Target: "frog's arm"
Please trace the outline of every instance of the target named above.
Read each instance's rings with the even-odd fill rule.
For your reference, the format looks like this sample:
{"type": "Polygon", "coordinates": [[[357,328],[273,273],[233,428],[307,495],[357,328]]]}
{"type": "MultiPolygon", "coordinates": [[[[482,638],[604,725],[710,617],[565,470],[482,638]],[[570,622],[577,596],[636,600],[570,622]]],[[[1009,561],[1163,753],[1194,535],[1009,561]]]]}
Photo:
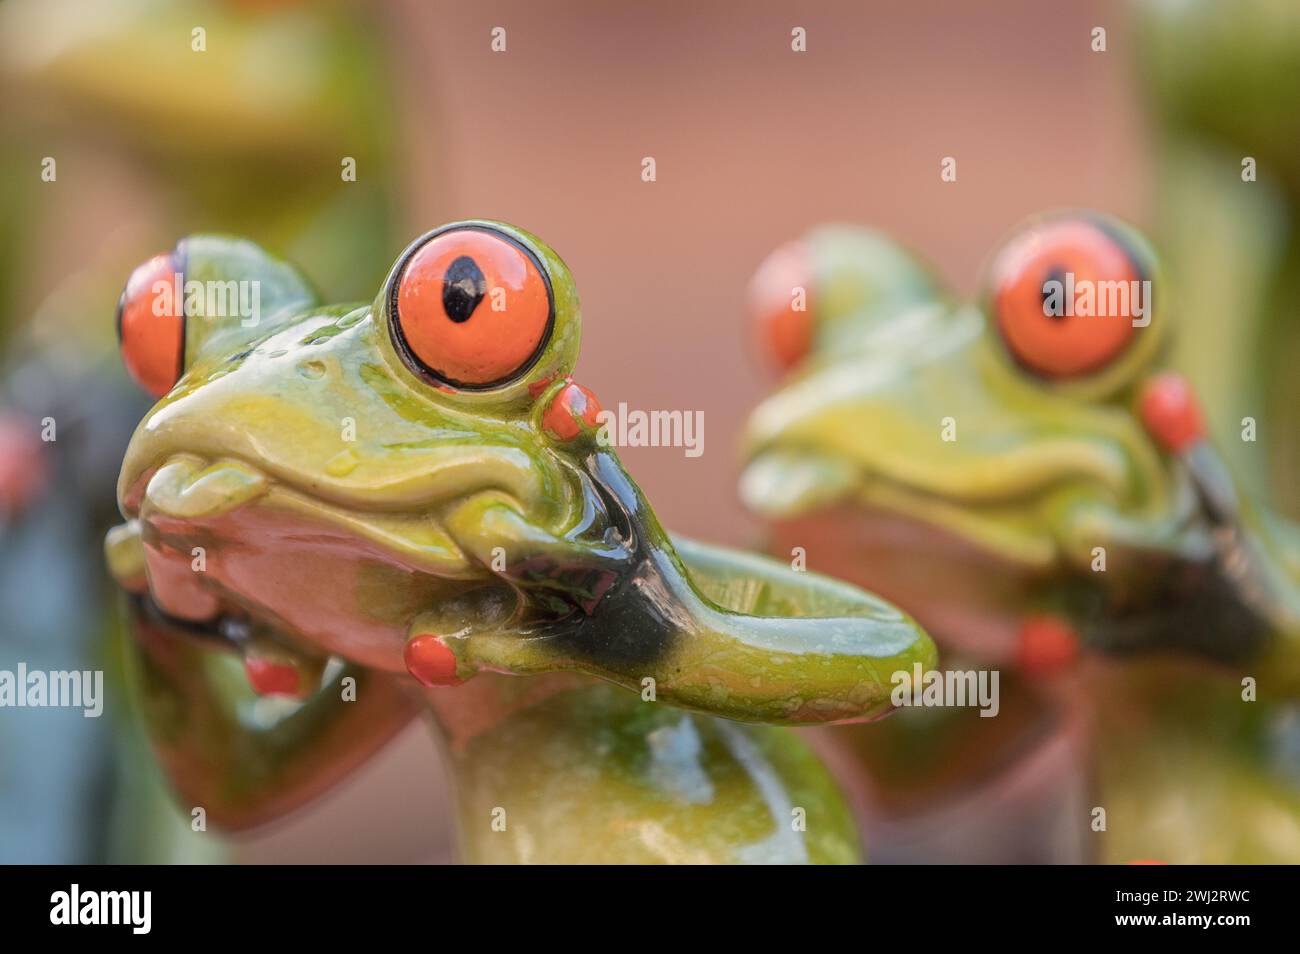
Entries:
{"type": "Polygon", "coordinates": [[[453,652],[459,679],[481,668],[526,675],[567,668],[603,677],[661,702],[739,720],[780,724],[810,724],[876,716],[888,711],[899,674],[932,667],[937,657],[932,643],[914,622],[888,604],[853,587],[769,560],[670,538],[611,452],[597,451],[588,462],[592,483],[617,530],[596,540],[550,534],[525,521],[506,501],[488,494],[471,498],[447,516],[447,527],[463,548],[529,596],[518,604],[543,608],[540,615],[511,614],[486,597],[473,614],[431,615],[418,619],[410,637],[435,636],[453,652]],[[470,630],[463,627],[465,617],[481,621],[470,630]]]}
{"type": "Polygon", "coordinates": [[[1189,499],[1178,506],[1189,513],[1197,507],[1211,519],[1209,530],[1193,536],[1165,521],[1123,516],[1095,503],[1062,500],[1052,522],[1061,529],[1061,546],[1080,567],[1088,565],[1090,549],[1097,538],[1117,541],[1119,557],[1124,558],[1124,542],[1133,541],[1132,553],[1146,553],[1162,545],[1178,572],[1152,584],[1155,595],[1134,611],[1110,613],[1104,622],[1087,625],[1082,637],[1092,646],[1114,652],[1162,645],[1194,650],[1267,679],[1273,693],[1293,698],[1300,690],[1300,563],[1296,559],[1294,527],[1241,493],[1215,447],[1204,441],[1182,455],[1190,479],[1174,491],[1189,499]]]}
{"type": "Polygon", "coordinates": [[[328,670],[318,689],[304,700],[255,696],[232,648],[217,637],[198,635],[183,624],[163,618],[141,597],[132,597],[128,668],[130,686],[162,765],[187,808],[202,808],[213,825],[240,830],[270,821],[327,790],[393,736],[417,710],[389,676],[351,666],[328,670]]]}

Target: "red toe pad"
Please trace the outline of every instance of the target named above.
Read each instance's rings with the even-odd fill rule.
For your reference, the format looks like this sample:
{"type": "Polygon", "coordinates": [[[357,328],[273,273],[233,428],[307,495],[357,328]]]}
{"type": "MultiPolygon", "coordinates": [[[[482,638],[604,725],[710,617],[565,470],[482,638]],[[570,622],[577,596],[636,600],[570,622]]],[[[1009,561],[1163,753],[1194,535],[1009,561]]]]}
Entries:
{"type": "Polygon", "coordinates": [[[1069,668],[1079,656],[1079,640],[1077,634],[1065,621],[1050,615],[1028,617],[1019,630],[1017,651],[1020,665],[1027,673],[1041,675],[1056,674],[1069,668]]]}
{"type": "Polygon", "coordinates": [[[411,638],[406,644],[404,651],[404,660],[408,670],[419,682],[428,687],[452,686],[464,681],[457,677],[457,660],[453,651],[437,636],[430,634],[423,634],[411,638]]]}
{"type": "Polygon", "coordinates": [[[300,672],[291,664],[251,655],[244,660],[244,669],[251,687],[260,696],[276,695],[298,697],[302,696],[300,672]]]}

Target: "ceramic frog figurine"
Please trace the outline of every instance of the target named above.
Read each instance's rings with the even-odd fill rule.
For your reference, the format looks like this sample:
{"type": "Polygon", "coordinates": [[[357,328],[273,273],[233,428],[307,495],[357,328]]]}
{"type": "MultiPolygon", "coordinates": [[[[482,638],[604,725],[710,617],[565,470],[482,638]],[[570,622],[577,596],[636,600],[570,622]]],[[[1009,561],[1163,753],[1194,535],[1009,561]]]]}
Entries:
{"type": "Polygon", "coordinates": [[[109,568],[133,597],[142,703],[163,762],[183,796],[227,826],[258,824],[332,782],[422,707],[433,711],[457,768],[463,852],[470,860],[577,860],[850,861],[857,855],[852,823],[825,772],[792,734],[715,719],[790,725],[872,718],[888,711],[891,672],[934,664],[934,646],[914,622],[891,606],[848,585],[668,535],[601,435],[596,398],[571,380],[581,322],[574,282],[561,259],[535,236],[501,223],[472,220],[434,229],[404,251],[371,304],[322,306],[297,272],[246,241],[196,235],[136,270],[123,293],[118,317],[124,363],[159,402],[138,427],[123,462],[117,495],[126,520],[106,540],[109,568]],[[217,314],[204,289],[258,289],[260,317],[217,314]],[[297,698],[255,701],[253,690],[297,698]],[[242,659],[246,679],[230,672],[231,657],[242,659]]]}
{"type": "Polygon", "coordinates": [[[1158,371],[1172,321],[1154,254],[1139,234],[1109,218],[1064,213],[1031,223],[1013,236],[993,260],[983,304],[956,304],[914,259],[877,233],[826,228],[777,253],[759,272],[754,293],[775,352],[797,367],[781,388],[754,411],[746,434],[741,496],[750,507],[772,519],[781,540],[797,534],[801,519],[835,510],[836,544],[852,549],[861,573],[952,641],[990,657],[1010,658],[1043,613],[1066,623],[1087,646],[1116,651],[1164,645],[1257,665],[1267,655],[1278,680],[1295,677],[1300,620],[1293,528],[1273,519],[1232,478],[1205,432],[1195,397],[1185,379],[1158,371]],[[804,289],[811,307],[793,309],[791,288],[804,289]],[[1072,291],[1071,314],[1049,313],[1072,291]],[[1087,315],[1117,302],[1124,315],[1087,315]]]}
{"type": "MultiPolygon", "coordinates": [[[[1100,747],[1110,732],[1153,738],[1174,722],[1195,737],[1194,724],[1240,699],[1242,677],[1256,679],[1278,723],[1290,717],[1278,700],[1294,699],[1300,608],[1294,529],[1269,515],[1230,474],[1205,432],[1190,384],[1159,368],[1176,320],[1153,251],[1135,231],[1105,216],[1065,212],[1034,221],[1016,233],[990,263],[986,294],[979,304],[956,303],[917,260],[879,233],[844,226],[819,229],[768,258],[755,279],[751,298],[769,350],[791,375],[751,416],[741,497],[772,521],[774,553],[805,546],[811,566],[871,585],[910,610],[954,656],[1029,673],[1004,708],[1014,720],[1026,682],[1069,670],[1082,648],[1119,653],[1158,648],[1190,650],[1220,663],[1210,674],[1191,664],[1144,667],[1148,679],[1184,687],[1162,697],[1202,700],[1199,712],[1150,712],[1119,725],[1106,720],[1136,707],[1115,705],[1116,692],[1088,692],[1100,747]],[[1130,297],[1123,314],[1098,315],[1096,293],[1119,294],[1122,282],[1130,297]],[[1072,314],[1052,296],[1073,289],[1072,314]]],[[[1196,852],[1241,810],[1175,829],[1156,847],[1111,832],[1110,840],[1131,846],[1108,856],[1207,860],[1196,852]]],[[[1282,750],[1262,714],[1236,743],[1264,754],[1247,769],[1272,806],[1300,803],[1279,768],[1282,750]]],[[[937,718],[981,739],[984,765],[999,761],[990,753],[1024,751],[1025,739],[998,746],[976,719],[945,711],[924,723],[931,734],[942,734],[937,718]]],[[[1137,685],[1139,677],[1096,662],[1099,684],[1137,685]]],[[[835,732],[878,767],[880,741],[835,732]]],[[[1076,685],[1063,692],[1030,690],[1040,698],[1079,701],[1076,685]]],[[[954,741],[942,766],[958,763],[954,741]]]]}

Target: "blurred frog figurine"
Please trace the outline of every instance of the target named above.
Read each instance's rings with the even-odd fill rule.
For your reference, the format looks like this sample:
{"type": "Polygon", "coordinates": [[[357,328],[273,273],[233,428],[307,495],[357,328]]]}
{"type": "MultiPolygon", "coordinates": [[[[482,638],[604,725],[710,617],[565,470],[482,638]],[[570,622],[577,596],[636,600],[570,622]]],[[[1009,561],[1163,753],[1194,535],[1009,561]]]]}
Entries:
{"type": "Polygon", "coordinates": [[[187,229],[237,232],[286,248],[340,298],[367,294],[385,272],[394,212],[392,59],[382,44],[379,18],[353,4],[248,3],[237,0],[9,0],[0,6],[0,83],[7,108],[0,126],[0,181],[6,212],[0,232],[0,441],[14,451],[0,469],[35,486],[19,500],[0,488],[0,669],[105,670],[109,705],[101,720],[14,712],[0,729],[0,805],[0,862],[212,861],[224,857],[220,838],[193,836],[189,818],[174,817],[163,782],[129,713],[115,705],[122,631],[97,544],[117,516],[112,503],[117,467],[134,426],[148,407],[121,368],[110,323],[103,320],[103,304],[120,290],[122,278],[144,253],[187,229]],[[197,32],[208,44],[196,55],[197,32]]]}
{"type": "MultiPolygon", "coordinates": [[[[1182,772],[1168,794],[1196,823],[1179,826],[1110,825],[1107,844],[1124,844],[1117,856],[1204,861],[1203,845],[1228,852],[1217,859],[1297,857],[1293,840],[1237,836],[1239,819],[1282,813],[1296,826],[1300,793],[1283,767],[1300,673],[1300,550],[1294,528],[1268,511],[1234,475],[1207,431],[1191,384],[1161,366],[1178,318],[1153,250],[1134,229],[1093,213],[1061,213],[1026,224],[992,258],[982,302],[956,302],[917,260],[880,233],[849,227],[823,227],[774,253],[759,270],[751,295],[767,349],[790,375],[752,414],[746,436],[741,497],[770,521],[773,553],[803,546],[810,566],[873,588],[911,611],[956,661],[1008,669],[1016,698],[1003,698],[1004,717],[1025,716],[1023,732],[950,711],[894,721],[874,738],[839,729],[833,734],[880,760],[877,746],[921,719],[937,752],[930,780],[949,793],[979,789],[971,775],[954,779],[955,764],[1005,772],[1043,750],[1044,724],[1077,734],[1080,669],[1097,679],[1083,697],[1086,718],[1102,723],[1091,736],[1103,756],[1140,735],[1206,720],[1204,738],[1222,738],[1225,724],[1241,725],[1236,755],[1224,758],[1215,792],[1253,793],[1255,812],[1242,803],[1229,812],[1182,772]],[[1156,711],[1119,703],[1144,677],[1183,706],[1156,711]],[[1118,670],[1095,657],[1161,656],[1185,659],[1118,670]],[[940,745],[937,722],[945,718],[969,744],[940,745]],[[1257,716],[1224,719],[1223,712],[1255,705],[1257,716]],[[1249,772],[1253,784],[1228,785],[1229,774],[1249,772]],[[1256,685],[1259,703],[1241,698],[1256,685]]],[[[1078,836],[1060,861],[1091,853],[1078,836]]],[[[1076,832],[1087,832],[1088,819],[1076,805],[1070,818],[1076,832]]]]}

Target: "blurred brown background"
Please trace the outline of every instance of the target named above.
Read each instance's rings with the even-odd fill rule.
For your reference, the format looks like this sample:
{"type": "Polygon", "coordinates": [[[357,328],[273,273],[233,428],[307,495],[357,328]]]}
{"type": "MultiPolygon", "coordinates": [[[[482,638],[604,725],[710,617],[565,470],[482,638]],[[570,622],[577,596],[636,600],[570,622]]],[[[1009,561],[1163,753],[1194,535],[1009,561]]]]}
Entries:
{"type": "Polygon", "coordinates": [[[1021,216],[1053,206],[1085,204],[1142,220],[1142,140],[1121,7],[1102,3],[1048,4],[1027,0],[992,2],[755,3],[618,5],[595,2],[452,4],[399,0],[390,11],[399,37],[405,119],[418,138],[407,146],[411,232],[459,217],[502,217],[539,234],[565,258],[576,276],[586,318],[579,378],[609,406],[702,409],[706,420],[706,454],[687,461],[679,449],[628,449],[624,456],[668,524],[704,537],[744,543],[752,529],[734,499],[733,441],[748,409],[769,385],[742,310],[744,287],[755,266],[775,245],[822,221],[877,224],[930,257],[958,290],[974,290],[983,258],[1021,216]],[[489,31],[498,24],[508,29],[508,52],[490,52],[489,31]],[[1109,52],[1090,52],[1090,29],[1107,27],[1109,52]],[[958,182],[940,182],[940,160],[957,158],[958,182]],[[806,27],[808,52],[791,52],[790,30],[806,27]],[[640,181],[643,156],[657,161],[658,182],[640,181]]]}
{"type": "MultiPolygon", "coordinates": [[[[577,278],[586,322],[578,378],[610,406],[704,411],[705,454],[689,460],[679,448],[627,448],[622,455],[667,524],[701,538],[749,546],[759,530],[736,503],[734,443],[746,413],[770,384],[741,307],[747,279],[769,249],[818,222],[843,221],[877,224],[928,256],[956,289],[974,291],[984,257],[1020,217],[1052,206],[1095,206],[1141,222],[1148,216],[1146,151],[1125,10],[1116,3],[1048,4],[1036,0],[703,4],[696,3],[502,2],[467,4],[395,0],[381,9],[399,78],[407,198],[403,210],[410,236],[447,220],[477,216],[505,219],[537,233],[561,253],[577,278]],[[939,181],[943,156],[957,158],[957,182],[939,181]],[[1106,27],[1108,52],[1092,53],[1090,30],[1106,27]],[[790,51],[791,28],[807,30],[807,53],[790,51]],[[506,28],[507,52],[490,51],[491,29],[506,28]],[[657,182],[640,180],[644,156],[656,158],[657,182]]],[[[447,857],[448,826],[427,794],[442,778],[422,730],[414,729],[320,808],[246,844],[248,860],[420,860],[447,857]]]]}

